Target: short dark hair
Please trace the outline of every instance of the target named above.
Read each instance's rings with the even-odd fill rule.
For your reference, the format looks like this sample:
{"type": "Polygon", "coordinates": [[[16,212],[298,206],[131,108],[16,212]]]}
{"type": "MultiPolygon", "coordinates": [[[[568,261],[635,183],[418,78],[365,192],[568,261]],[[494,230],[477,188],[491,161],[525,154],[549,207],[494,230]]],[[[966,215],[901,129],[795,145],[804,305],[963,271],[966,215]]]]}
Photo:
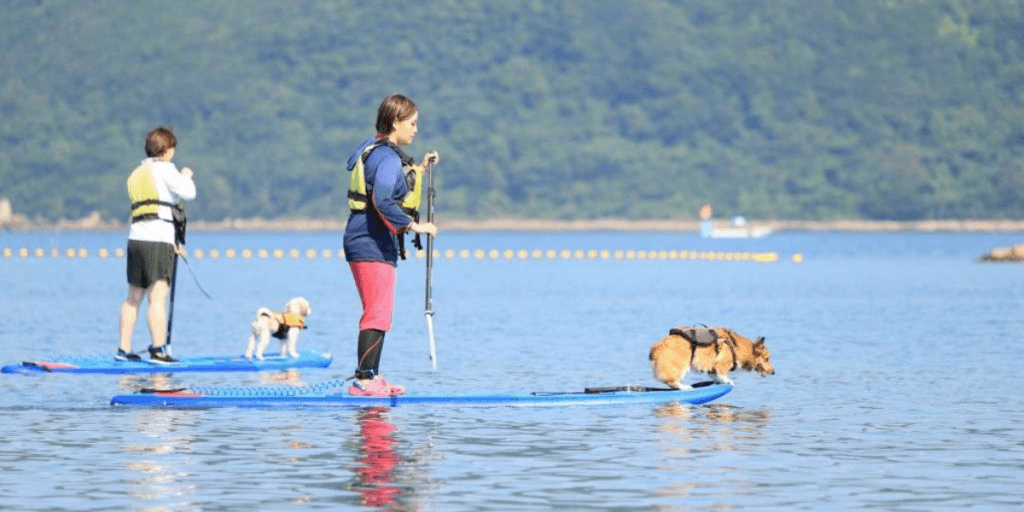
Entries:
{"type": "Polygon", "coordinates": [[[161,126],[154,129],[147,134],[145,145],[145,149],[147,157],[158,157],[170,149],[176,147],[176,138],[169,127],[161,126]]]}
{"type": "Polygon", "coordinates": [[[376,124],[377,133],[383,135],[388,135],[394,130],[393,125],[396,122],[404,121],[412,117],[418,110],[414,102],[410,99],[400,94],[393,94],[385,99],[379,106],[376,124]]]}

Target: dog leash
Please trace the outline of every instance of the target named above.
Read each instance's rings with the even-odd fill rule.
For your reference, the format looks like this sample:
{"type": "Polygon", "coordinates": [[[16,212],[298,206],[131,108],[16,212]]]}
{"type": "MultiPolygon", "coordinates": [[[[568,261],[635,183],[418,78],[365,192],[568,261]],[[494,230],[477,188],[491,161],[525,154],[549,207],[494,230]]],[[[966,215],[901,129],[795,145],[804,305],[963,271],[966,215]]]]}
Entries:
{"type": "Polygon", "coordinates": [[[183,255],[180,255],[180,258],[185,262],[188,269],[190,273],[193,278],[194,282],[201,292],[210,300],[215,302],[214,300],[206,291],[201,285],[187,258],[183,255]]]}

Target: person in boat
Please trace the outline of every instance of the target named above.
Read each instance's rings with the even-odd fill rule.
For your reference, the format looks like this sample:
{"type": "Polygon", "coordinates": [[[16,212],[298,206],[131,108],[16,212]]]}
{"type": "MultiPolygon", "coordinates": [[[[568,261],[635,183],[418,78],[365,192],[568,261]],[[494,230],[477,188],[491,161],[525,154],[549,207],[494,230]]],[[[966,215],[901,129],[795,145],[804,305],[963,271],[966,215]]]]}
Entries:
{"type": "Polygon", "coordinates": [[[392,323],[397,260],[405,258],[404,235],[408,233],[437,235],[435,224],[418,222],[418,208],[424,179],[423,175],[429,164],[440,162],[437,151],[427,152],[418,166],[400,148],[413,142],[417,134],[418,110],[413,101],[402,95],[395,94],[385,98],[379,107],[376,122],[376,135],[362,142],[346,162],[349,175],[348,205],[350,213],[344,236],[344,250],[362,306],[357,343],[357,369],[348,393],[358,396],[392,396],[404,393],[404,387],[390,383],[379,375],[379,367],[384,338],[392,323]]]}
{"type": "Polygon", "coordinates": [[[147,321],[151,337],[151,344],[148,349],[150,362],[157,364],[174,364],[178,362],[166,350],[167,317],[165,303],[168,296],[176,255],[182,251],[184,213],[179,203],[196,198],[196,187],[192,177],[194,172],[188,167],[178,170],[172,160],[175,155],[177,141],[172,131],[166,127],[158,127],[148,133],[145,143],[146,157],[127,179],[128,194],[131,204],[131,218],[127,249],[127,278],[129,286],[128,295],[120,308],[120,345],[115,356],[117,360],[140,361],[142,357],[132,352],[132,336],[142,299],[148,299],[147,321]]]}

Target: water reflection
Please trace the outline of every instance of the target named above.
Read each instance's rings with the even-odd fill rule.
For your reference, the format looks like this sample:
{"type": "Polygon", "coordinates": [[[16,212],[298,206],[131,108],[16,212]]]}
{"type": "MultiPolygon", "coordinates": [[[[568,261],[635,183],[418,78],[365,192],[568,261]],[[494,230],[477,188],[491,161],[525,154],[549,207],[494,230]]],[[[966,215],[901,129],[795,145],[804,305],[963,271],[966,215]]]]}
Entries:
{"type": "Polygon", "coordinates": [[[726,404],[709,404],[698,408],[673,402],[661,406],[655,410],[656,417],[661,418],[657,431],[668,435],[662,438],[668,443],[667,452],[689,454],[698,451],[735,451],[740,443],[766,437],[766,427],[770,424],[771,412],[765,409],[747,410],[726,404]]]}
{"type": "MultiPolygon", "coordinates": [[[[124,468],[137,477],[128,479],[129,495],[140,502],[138,510],[149,512],[176,510],[199,510],[197,504],[192,501],[197,488],[188,469],[193,437],[186,433],[191,431],[187,423],[192,419],[188,412],[166,409],[138,409],[124,411],[122,417],[129,418],[131,427],[139,435],[117,444],[124,455],[124,468]]],[[[124,375],[120,380],[121,388],[135,391],[143,389],[169,389],[181,386],[168,374],[152,374],[143,376],[135,375],[124,375]]]]}
{"type": "Polygon", "coordinates": [[[163,390],[178,389],[186,387],[172,374],[160,373],[155,373],[151,374],[127,374],[121,375],[118,382],[121,392],[136,393],[146,390],[163,390]]]}
{"type": "Polygon", "coordinates": [[[400,505],[399,497],[404,490],[395,483],[396,477],[395,470],[402,460],[395,448],[398,442],[391,436],[397,428],[388,421],[389,408],[363,408],[357,413],[360,429],[360,456],[357,460],[359,464],[353,488],[362,496],[362,504],[375,510],[401,510],[405,508],[400,505]]]}
{"type": "Polygon", "coordinates": [[[659,419],[657,430],[661,435],[658,441],[664,445],[662,452],[665,456],[663,469],[666,473],[677,472],[687,476],[684,481],[674,483],[654,490],[654,496],[680,498],[691,498],[702,495],[710,489],[703,480],[692,476],[704,474],[708,469],[708,461],[713,453],[729,452],[758,451],[750,446],[768,438],[767,431],[771,421],[771,412],[765,409],[749,410],[725,404],[709,404],[697,407],[676,403],[668,403],[656,409],[655,414],[659,419]]]}
{"type": "Polygon", "coordinates": [[[301,373],[298,369],[290,368],[276,372],[259,372],[258,377],[261,382],[270,385],[286,385],[294,387],[304,387],[309,385],[301,379],[301,373]]]}

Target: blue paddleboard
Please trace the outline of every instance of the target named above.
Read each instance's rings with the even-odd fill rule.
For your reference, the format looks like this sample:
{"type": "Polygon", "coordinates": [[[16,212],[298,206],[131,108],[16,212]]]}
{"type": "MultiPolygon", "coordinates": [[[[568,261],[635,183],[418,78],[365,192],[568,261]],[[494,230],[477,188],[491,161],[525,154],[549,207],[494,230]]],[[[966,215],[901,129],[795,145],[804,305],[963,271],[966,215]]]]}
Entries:
{"type": "Polygon", "coordinates": [[[433,395],[403,395],[392,397],[358,397],[348,395],[344,387],[335,382],[330,385],[320,385],[304,388],[201,388],[159,391],[149,390],[134,394],[113,396],[111,405],[176,408],[202,408],[225,407],[261,408],[392,407],[418,405],[459,406],[499,406],[532,407],[580,405],[655,403],[675,401],[696,405],[710,402],[732,391],[731,385],[709,384],[689,390],[673,390],[627,386],[615,388],[592,388],[582,392],[538,392],[527,394],[433,395]],[[326,388],[334,388],[331,393],[326,393],[326,388]]]}
{"type": "Polygon", "coordinates": [[[266,371],[305,367],[328,367],[331,363],[331,354],[312,350],[301,350],[298,358],[283,357],[279,355],[265,356],[264,360],[247,359],[240,355],[180,357],[179,363],[171,365],[152,364],[145,359],[141,362],[123,361],[116,360],[111,356],[76,356],[60,357],[43,361],[29,361],[3,366],[0,373],[42,374],[55,373],[88,374],[92,373],[113,374],[165,373],[188,372],[246,372],[266,371]]]}

